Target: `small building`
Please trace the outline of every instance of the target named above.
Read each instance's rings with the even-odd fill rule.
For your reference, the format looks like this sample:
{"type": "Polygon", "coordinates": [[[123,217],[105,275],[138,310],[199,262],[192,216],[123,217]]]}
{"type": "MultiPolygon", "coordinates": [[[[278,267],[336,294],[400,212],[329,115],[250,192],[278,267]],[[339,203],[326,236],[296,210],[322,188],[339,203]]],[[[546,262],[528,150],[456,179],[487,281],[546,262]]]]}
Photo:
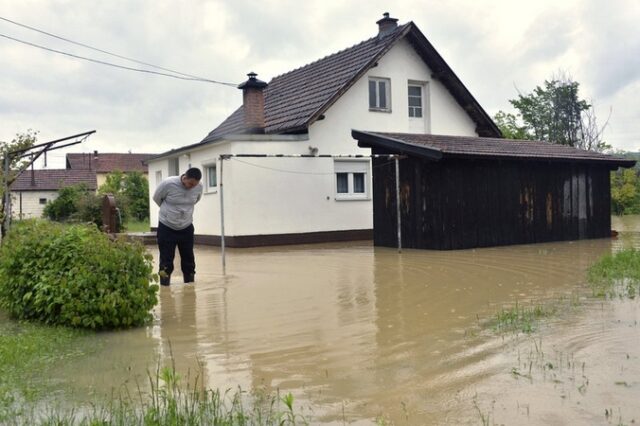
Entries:
{"type": "Polygon", "coordinates": [[[10,187],[10,192],[12,199],[12,218],[19,219],[38,218],[42,217],[45,205],[50,201],[55,200],[58,196],[58,190],[64,187],[79,184],[84,184],[90,191],[95,191],[97,187],[96,175],[94,171],[90,170],[44,169],[38,170],[26,170],[14,181],[10,187]]]}
{"type": "Polygon", "coordinates": [[[143,174],[148,178],[148,168],[145,161],[155,155],[146,153],[101,153],[95,151],[92,153],[68,153],[66,156],[66,168],[76,170],[92,170],[96,175],[98,189],[105,182],[108,174],[117,171],[126,173],[133,172],[139,172],[143,174]]]}
{"type": "Polygon", "coordinates": [[[374,245],[398,247],[397,190],[400,199],[401,247],[441,250],[607,237],[611,235],[610,171],[622,167],[632,167],[636,161],[545,142],[442,135],[366,132],[353,130],[352,135],[361,147],[371,148],[374,154],[395,154],[403,156],[399,161],[399,184],[397,189],[395,163],[383,158],[373,159],[373,201],[374,245]]]}

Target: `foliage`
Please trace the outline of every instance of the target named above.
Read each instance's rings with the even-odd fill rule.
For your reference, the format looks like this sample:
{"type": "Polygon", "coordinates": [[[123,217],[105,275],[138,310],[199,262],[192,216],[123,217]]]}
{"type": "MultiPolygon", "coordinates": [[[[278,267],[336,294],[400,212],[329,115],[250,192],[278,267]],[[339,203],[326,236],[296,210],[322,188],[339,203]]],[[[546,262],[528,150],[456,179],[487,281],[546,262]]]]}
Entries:
{"type": "Polygon", "coordinates": [[[142,173],[137,171],[125,173],[118,171],[114,171],[107,176],[104,184],[98,189],[98,193],[102,195],[107,194],[113,194],[116,198],[117,204],[126,217],[130,217],[136,220],[144,220],[149,218],[149,187],[147,179],[142,173]]]}
{"type": "MultiPolygon", "coordinates": [[[[43,216],[52,220],[62,222],[91,222],[101,229],[103,224],[102,215],[102,197],[89,190],[84,183],[61,188],[58,192],[58,197],[46,204],[43,212],[43,216]]],[[[126,220],[126,198],[116,195],[116,205],[120,206],[121,210],[121,221],[126,220]]]]}
{"type": "Polygon", "coordinates": [[[636,168],[630,169],[622,169],[611,173],[611,198],[612,212],[617,215],[630,214],[636,214],[640,213],[640,180],[636,168]]]}
{"type": "Polygon", "coordinates": [[[587,150],[602,151],[610,147],[603,141],[602,136],[605,126],[598,127],[593,107],[589,102],[579,98],[579,84],[566,76],[544,81],[543,87],[538,86],[529,94],[519,94],[517,99],[511,99],[510,103],[518,110],[517,116],[512,114],[499,111],[494,118],[505,137],[516,139],[525,139],[542,140],[587,150]]]}
{"type": "Polygon", "coordinates": [[[150,282],[158,279],[152,272],[152,258],[141,245],[118,240],[112,241],[95,227],[86,225],[65,225],[47,221],[29,220],[18,223],[8,234],[0,249],[0,305],[12,316],[19,319],[34,319],[49,324],[95,329],[121,328],[140,325],[151,319],[150,309],[156,305],[158,286],[150,282]]]}
{"type": "Polygon", "coordinates": [[[78,212],[77,203],[88,191],[86,184],[77,184],[59,189],[58,196],[55,200],[50,201],[45,205],[43,215],[51,220],[60,221],[70,220],[78,212]]]}
{"type": "Polygon", "coordinates": [[[504,137],[508,139],[532,139],[533,135],[529,133],[527,125],[519,125],[517,117],[510,113],[506,113],[500,110],[494,117],[494,121],[501,131],[504,137]]]}
{"type": "Polygon", "coordinates": [[[588,279],[593,291],[594,295],[602,297],[605,296],[625,296],[630,298],[634,298],[640,294],[640,250],[628,249],[614,254],[605,256],[599,260],[588,269],[588,279]]]}
{"type": "Polygon", "coordinates": [[[28,148],[34,145],[37,140],[37,132],[30,129],[23,133],[18,135],[10,142],[6,142],[0,141],[0,156],[2,161],[0,164],[0,197],[2,200],[0,208],[0,220],[2,223],[2,235],[5,234],[4,224],[5,210],[6,212],[4,193],[5,184],[10,185],[14,182],[20,172],[25,169],[28,163],[28,159],[22,159],[16,156],[10,158],[9,166],[10,172],[8,176],[5,176],[4,165],[4,159],[9,152],[28,148]]]}

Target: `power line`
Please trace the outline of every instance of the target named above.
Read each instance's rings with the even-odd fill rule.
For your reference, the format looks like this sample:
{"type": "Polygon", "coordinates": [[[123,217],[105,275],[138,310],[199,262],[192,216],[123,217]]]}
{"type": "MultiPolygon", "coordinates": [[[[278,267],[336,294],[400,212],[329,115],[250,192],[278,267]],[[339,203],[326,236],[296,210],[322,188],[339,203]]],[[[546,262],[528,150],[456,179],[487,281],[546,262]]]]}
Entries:
{"type": "Polygon", "coordinates": [[[191,78],[195,80],[227,85],[235,87],[238,85],[234,84],[221,82],[193,75],[184,73],[152,64],[114,53],[98,48],[79,42],[44,31],[37,28],[26,25],[0,16],[0,20],[2,20],[21,27],[58,39],[70,43],[96,51],[116,57],[143,65],[191,78]]]}

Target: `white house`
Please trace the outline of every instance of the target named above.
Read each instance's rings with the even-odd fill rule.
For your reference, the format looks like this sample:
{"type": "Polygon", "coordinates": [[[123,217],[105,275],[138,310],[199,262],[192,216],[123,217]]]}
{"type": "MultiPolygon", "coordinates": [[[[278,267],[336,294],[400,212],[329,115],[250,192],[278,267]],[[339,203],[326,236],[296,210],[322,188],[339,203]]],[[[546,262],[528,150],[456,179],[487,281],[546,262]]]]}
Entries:
{"type": "Polygon", "coordinates": [[[10,192],[12,199],[12,204],[11,213],[13,218],[19,219],[38,218],[42,217],[45,205],[50,201],[54,200],[59,196],[58,192],[61,188],[72,185],[83,184],[91,191],[95,191],[97,187],[96,176],[95,171],[87,170],[52,169],[41,169],[39,170],[26,170],[14,181],[10,188],[10,192]]]}
{"type": "MultiPolygon", "coordinates": [[[[377,22],[379,34],[356,45],[274,78],[268,84],[259,80],[251,73],[248,80],[239,86],[243,93],[243,105],[199,142],[163,153],[148,160],[151,195],[162,178],[183,173],[189,166],[203,169],[205,190],[202,201],[196,208],[194,218],[196,241],[215,244],[219,242],[221,230],[219,181],[223,178],[224,200],[224,228],[227,246],[246,246],[371,238],[373,223],[370,159],[346,156],[369,155],[371,150],[359,148],[351,136],[352,129],[383,132],[428,133],[461,136],[501,137],[499,129],[413,22],[398,26],[397,20],[386,15],[377,22]],[[291,155],[293,157],[239,157],[241,154],[291,155]],[[321,155],[317,157],[294,157],[293,155],[321,155]],[[221,161],[221,155],[234,155],[221,161]]],[[[151,224],[157,224],[158,208],[151,201],[151,224]]]]}

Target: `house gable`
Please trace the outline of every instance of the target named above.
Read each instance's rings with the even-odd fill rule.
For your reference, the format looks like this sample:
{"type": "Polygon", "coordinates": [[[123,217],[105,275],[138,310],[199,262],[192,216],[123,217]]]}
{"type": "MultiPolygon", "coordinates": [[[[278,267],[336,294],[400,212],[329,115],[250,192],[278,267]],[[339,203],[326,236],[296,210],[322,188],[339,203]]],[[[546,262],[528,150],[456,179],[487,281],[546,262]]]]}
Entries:
{"type": "MultiPolygon", "coordinates": [[[[264,91],[265,101],[265,126],[264,133],[306,133],[310,125],[323,118],[323,114],[361,78],[377,65],[378,61],[400,40],[407,40],[426,64],[433,71],[432,77],[440,82],[456,102],[469,116],[476,126],[475,132],[480,136],[501,137],[499,129],[413,22],[409,22],[396,28],[383,37],[376,36],[354,46],[272,79],[264,91]]],[[[229,134],[248,133],[244,123],[244,109],[240,107],[200,142],[202,144],[213,142],[229,134]]]]}

